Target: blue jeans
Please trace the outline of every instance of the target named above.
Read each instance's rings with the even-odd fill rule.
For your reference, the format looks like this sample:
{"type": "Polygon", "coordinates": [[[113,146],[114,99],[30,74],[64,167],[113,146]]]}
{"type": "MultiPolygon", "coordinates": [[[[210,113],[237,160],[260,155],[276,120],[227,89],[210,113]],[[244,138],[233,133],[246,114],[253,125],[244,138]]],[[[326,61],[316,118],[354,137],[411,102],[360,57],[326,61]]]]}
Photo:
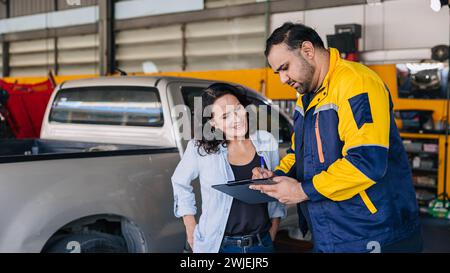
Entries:
{"type": "Polygon", "coordinates": [[[230,237],[226,235],[223,240],[220,248],[219,253],[273,253],[274,251],[273,243],[270,235],[267,231],[266,233],[256,236],[257,235],[251,236],[235,236],[230,237]]]}

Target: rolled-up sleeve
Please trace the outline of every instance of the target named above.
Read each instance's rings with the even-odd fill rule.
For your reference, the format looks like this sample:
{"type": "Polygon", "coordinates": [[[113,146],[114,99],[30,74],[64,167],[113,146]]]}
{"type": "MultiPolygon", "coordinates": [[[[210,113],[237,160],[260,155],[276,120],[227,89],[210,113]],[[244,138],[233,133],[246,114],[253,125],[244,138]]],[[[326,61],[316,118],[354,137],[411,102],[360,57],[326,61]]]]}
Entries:
{"type": "Polygon", "coordinates": [[[276,218],[280,218],[282,219],[286,217],[286,209],[285,205],[277,201],[273,201],[275,202],[269,202],[268,205],[269,216],[271,219],[276,218]]]}
{"type": "Polygon", "coordinates": [[[189,141],[185,152],[176,168],[174,173],[171,178],[173,190],[174,198],[174,213],[176,217],[182,217],[186,215],[195,215],[197,211],[195,200],[195,196],[191,182],[198,177],[199,172],[198,171],[197,151],[193,140],[189,141]]]}
{"type": "MultiPolygon", "coordinates": [[[[268,205],[268,210],[270,219],[275,218],[281,218],[281,219],[285,218],[287,214],[286,207],[285,205],[277,201],[273,202],[269,202],[268,205]]],[[[280,161],[279,153],[278,148],[278,143],[274,137],[272,135],[271,140],[273,149],[269,151],[272,170],[277,166],[279,165],[280,161]]]]}

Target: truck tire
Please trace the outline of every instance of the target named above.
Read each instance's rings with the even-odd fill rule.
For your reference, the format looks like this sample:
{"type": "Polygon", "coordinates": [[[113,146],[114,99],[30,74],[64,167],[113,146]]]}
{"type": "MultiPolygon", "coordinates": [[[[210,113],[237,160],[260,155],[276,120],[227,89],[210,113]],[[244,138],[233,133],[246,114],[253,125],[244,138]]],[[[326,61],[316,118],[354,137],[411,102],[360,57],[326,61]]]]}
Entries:
{"type": "Polygon", "coordinates": [[[58,238],[54,238],[53,242],[49,242],[48,246],[44,247],[43,253],[124,253],[128,252],[127,247],[125,241],[122,237],[114,235],[98,232],[91,232],[89,233],[71,234],[62,236],[58,238]]]}

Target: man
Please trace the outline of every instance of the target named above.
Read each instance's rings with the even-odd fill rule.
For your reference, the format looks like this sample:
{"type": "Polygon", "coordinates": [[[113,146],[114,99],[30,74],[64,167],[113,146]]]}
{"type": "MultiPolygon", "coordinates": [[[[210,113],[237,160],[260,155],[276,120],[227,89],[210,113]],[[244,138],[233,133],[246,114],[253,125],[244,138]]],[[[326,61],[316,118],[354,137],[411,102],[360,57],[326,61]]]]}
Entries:
{"type": "Polygon", "coordinates": [[[392,251],[411,252],[421,251],[422,245],[418,209],[412,182],[412,177],[407,157],[394,121],[391,98],[389,92],[377,74],[363,65],[341,59],[339,51],[331,47],[327,50],[318,34],[312,29],[301,24],[286,23],[273,32],[267,41],[265,54],[271,67],[284,84],[288,84],[300,93],[294,116],[294,130],[291,147],[274,172],[257,168],[253,169],[253,178],[274,177],[275,185],[252,186],[252,189],[259,190],[287,204],[299,203],[312,231],[315,252],[388,252],[392,251]]]}

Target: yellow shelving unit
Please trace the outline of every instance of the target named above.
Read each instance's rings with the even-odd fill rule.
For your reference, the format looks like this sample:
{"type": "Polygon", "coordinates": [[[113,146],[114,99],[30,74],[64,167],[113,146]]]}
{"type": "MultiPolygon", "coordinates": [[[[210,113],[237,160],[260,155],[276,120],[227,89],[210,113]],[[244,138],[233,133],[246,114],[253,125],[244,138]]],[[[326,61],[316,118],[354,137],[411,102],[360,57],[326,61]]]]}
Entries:
{"type": "MultiPolygon", "coordinates": [[[[400,133],[402,139],[406,140],[435,140],[438,145],[438,151],[437,155],[438,161],[437,170],[437,184],[436,195],[441,195],[444,190],[444,171],[446,167],[449,171],[450,164],[450,160],[445,165],[445,134],[431,134],[409,133],[400,133]]],[[[446,181],[447,185],[447,194],[450,194],[450,172],[447,172],[447,177],[446,181]]],[[[450,155],[449,151],[447,151],[448,155],[450,155]]],[[[414,174],[414,168],[413,170],[413,176],[414,174]]]]}

